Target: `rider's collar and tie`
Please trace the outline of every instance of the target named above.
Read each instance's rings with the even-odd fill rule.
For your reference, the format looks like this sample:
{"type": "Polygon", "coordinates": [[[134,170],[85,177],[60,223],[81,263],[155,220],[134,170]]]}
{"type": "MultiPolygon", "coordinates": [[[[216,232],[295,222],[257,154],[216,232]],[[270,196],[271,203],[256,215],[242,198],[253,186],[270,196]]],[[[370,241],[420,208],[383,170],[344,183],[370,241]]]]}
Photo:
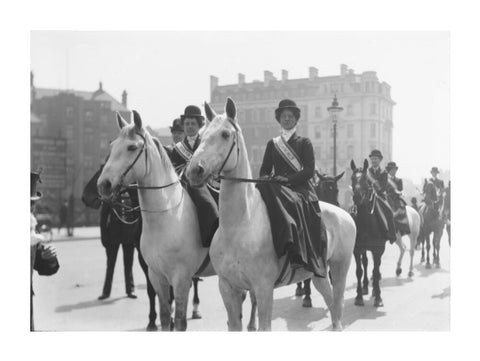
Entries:
{"type": "Polygon", "coordinates": [[[296,131],[296,126],[288,130],[282,128],[281,131],[281,135],[285,142],[289,142],[288,141],[293,135],[296,131]]]}

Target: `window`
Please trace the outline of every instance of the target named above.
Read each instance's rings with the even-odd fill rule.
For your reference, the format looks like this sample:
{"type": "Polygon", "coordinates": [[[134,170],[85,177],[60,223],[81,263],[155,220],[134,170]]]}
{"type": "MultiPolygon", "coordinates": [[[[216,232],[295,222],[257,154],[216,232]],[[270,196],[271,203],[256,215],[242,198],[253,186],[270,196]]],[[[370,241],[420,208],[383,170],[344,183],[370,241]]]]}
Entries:
{"type": "Polygon", "coordinates": [[[350,103],[347,107],[347,114],[348,116],[352,116],[353,114],[353,107],[350,103]]]}
{"type": "Polygon", "coordinates": [[[315,137],[316,139],[320,139],[321,137],[321,126],[317,125],[316,127],[315,125],[315,137]]]}
{"type": "Polygon", "coordinates": [[[315,109],[315,117],[317,118],[321,118],[322,116],[322,108],[319,106],[318,105],[315,109]]]}
{"type": "Polygon", "coordinates": [[[250,122],[252,119],[252,111],[251,109],[247,109],[245,112],[245,120],[246,122],[250,122]]]}
{"type": "Polygon", "coordinates": [[[370,106],[370,115],[375,115],[377,112],[377,107],[375,103],[371,103],[370,106]]]}
{"type": "Polygon", "coordinates": [[[370,90],[370,83],[369,82],[365,82],[365,92],[369,92],[370,90]]]}
{"type": "Polygon", "coordinates": [[[69,117],[73,117],[74,113],[74,111],[73,107],[67,107],[66,110],[66,116],[69,117]]]}
{"type": "Polygon", "coordinates": [[[354,146],[352,145],[348,145],[347,148],[347,159],[352,159],[354,156],[354,146]]]}
{"type": "Polygon", "coordinates": [[[375,123],[371,123],[370,132],[370,136],[371,138],[375,138],[376,136],[376,125],[375,123]]]}
{"type": "Polygon", "coordinates": [[[354,125],[352,124],[347,124],[347,138],[353,138],[354,136],[354,125]]]}

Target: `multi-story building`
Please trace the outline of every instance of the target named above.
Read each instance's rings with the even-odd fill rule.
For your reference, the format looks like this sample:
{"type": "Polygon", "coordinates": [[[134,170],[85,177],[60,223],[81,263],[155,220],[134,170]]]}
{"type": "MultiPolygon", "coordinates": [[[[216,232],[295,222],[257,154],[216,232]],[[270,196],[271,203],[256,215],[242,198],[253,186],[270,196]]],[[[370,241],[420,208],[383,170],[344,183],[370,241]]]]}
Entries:
{"type": "Polygon", "coordinates": [[[317,166],[322,173],[333,174],[333,143],[332,120],[327,109],[331,104],[335,94],[343,110],[337,118],[337,174],[345,170],[346,174],[339,184],[340,188],[339,201],[346,208],[351,202],[351,197],[347,189],[350,182],[350,160],[354,159],[356,163],[360,165],[372,149],[379,148],[387,161],[392,158],[392,114],[395,103],[391,97],[391,86],[384,81],[380,81],[375,71],[366,71],[358,74],[342,63],[339,75],[327,76],[319,76],[316,68],[310,66],[308,78],[288,79],[288,71],[282,70],[280,79],[276,78],[271,71],[264,71],[264,81],[245,82],[245,74],[238,74],[238,84],[219,85],[219,78],[210,76],[211,105],[219,112],[223,109],[227,95],[237,103],[238,117],[247,145],[250,163],[254,175],[258,175],[267,141],[278,134],[280,128],[274,117],[274,112],[280,100],[286,98],[294,100],[301,110],[301,117],[297,127],[298,134],[310,137],[314,146],[317,166]]]}
{"type": "Polygon", "coordinates": [[[62,201],[73,196],[75,204],[75,220],[77,224],[86,224],[94,221],[98,223],[98,218],[94,211],[86,208],[80,200],[84,186],[97,170],[109,152],[109,142],[117,136],[118,130],[116,124],[114,111],[118,111],[125,119],[130,120],[130,112],[127,107],[127,94],[124,90],[121,103],[104,91],[101,82],[98,89],[92,92],[84,91],[38,88],[34,85],[32,73],[31,78],[31,170],[42,168],[42,180],[41,189],[52,204],[49,208],[58,209],[62,201]]]}

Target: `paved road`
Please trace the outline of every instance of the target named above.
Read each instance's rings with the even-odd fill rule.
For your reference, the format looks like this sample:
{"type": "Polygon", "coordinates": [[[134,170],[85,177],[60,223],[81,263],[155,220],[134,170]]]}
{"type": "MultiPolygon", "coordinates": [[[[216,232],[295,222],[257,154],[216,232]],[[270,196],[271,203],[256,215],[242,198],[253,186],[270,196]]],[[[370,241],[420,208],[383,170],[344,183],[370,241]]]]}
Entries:
{"type": "MultiPolygon", "coordinates": [[[[118,256],[111,298],[104,301],[97,300],[102,288],[106,264],[105,252],[93,230],[83,240],[55,241],[61,266],[58,274],[50,277],[34,275],[34,287],[36,294],[34,300],[36,328],[40,330],[78,330],[111,331],[118,330],[143,331],[148,321],[148,301],[144,276],[136,258],[134,266],[134,274],[139,298],[135,300],[125,298],[122,256],[118,256]]],[[[376,309],[372,306],[373,302],[367,295],[365,307],[358,307],[353,304],[356,285],[354,263],[350,268],[345,299],[344,324],[346,331],[412,331],[417,330],[450,331],[450,250],[445,235],[441,243],[441,269],[426,270],[420,263],[420,253],[416,250],[414,262],[415,275],[410,280],[406,275],[408,258],[404,258],[404,275],[395,277],[395,266],[399,251],[397,246],[388,244],[382,260],[382,296],[386,307],[376,309]]],[[[293,296],[295,285],[275,290],[272,329],[276,331],[314,331],[329,330],[331,323],[329,314],[321,296],[314,289],[312,294],[313,308],[307,309],[301,307],[301,299],[293,296]]],[[[226,331],[226,313],[218,290],[217,277],[209,277],[200,283],[200,309],[203,315],[201,320],[188,320],[188,331],[226,331]]],[[[244,306],[244,314],[248,315],[250,304],[248,299],[244,306]]]]}

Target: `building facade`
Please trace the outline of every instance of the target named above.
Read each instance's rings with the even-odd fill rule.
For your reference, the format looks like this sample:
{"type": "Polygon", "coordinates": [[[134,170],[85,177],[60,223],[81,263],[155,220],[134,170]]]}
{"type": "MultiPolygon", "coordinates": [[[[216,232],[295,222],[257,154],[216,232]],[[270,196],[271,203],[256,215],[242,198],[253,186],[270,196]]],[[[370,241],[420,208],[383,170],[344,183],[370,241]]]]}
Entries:
{"type": "Polygon", "coordinates": [[[345,64],[340,64],[340,75],[326,76],[319,76],[316,68],[310,66],[308,78],[288,79],[288,71],[283,69],[279,80],[269,71],[264,71],[264,81],[245,82],[245,74],[238,74],[238,84],[219,85],[219,78],[210,76],[211,104],[215,110],[222,111],[228,95],[237,103],[238,119],[247,143],[250,164],[254,175],[258,175],[267,141],[280,133],[280,128],[274,116],[274,112],[280,100],[286,98],[294,100],[301,110],[301,117],[297,127],[297,133],[310,138],[314,147],[317,166],[322,173],[333,174],[333,130],[331,117],[327,109],[331,104],[335,94],[343,110],[337,117],[337,173],[346,172],[339,184],[340,189],[339,200],[342,206],[347,207],[351,204],[351,194],[347,191],[350,180],[350,159],[361,165],[372,149],[381,149],[386,161],[392,158],[392,136],[393,122],[392,118],[394,102],[391,97],[391,88],[388,83],[380,81],[375,71],[367,71],[357,74],[345,64]]]}
{"type": "Polygon", "coordinates": [[[115,119],[115,111],[119,112],[125,119],[130,120],[130,112],[127,107],[127,94],[124,90],[121,103],[104,90],[101,82],[97,91],[84,91],[37,88],[34,83],[32,73],[31,80],[31,170],[43,169],[41,177],[43,182],[40,187],[44,194],[45,202],[49,202],[48,208],[56,212],[64,200],[69,199],[73,194],[75,214],[74,219],[77,225],[98,223],[98,216],[95,211],[85,207],[81,201],[82,189],[104,161],[109,152],[109,142],[119,134],[115,119]]]}

